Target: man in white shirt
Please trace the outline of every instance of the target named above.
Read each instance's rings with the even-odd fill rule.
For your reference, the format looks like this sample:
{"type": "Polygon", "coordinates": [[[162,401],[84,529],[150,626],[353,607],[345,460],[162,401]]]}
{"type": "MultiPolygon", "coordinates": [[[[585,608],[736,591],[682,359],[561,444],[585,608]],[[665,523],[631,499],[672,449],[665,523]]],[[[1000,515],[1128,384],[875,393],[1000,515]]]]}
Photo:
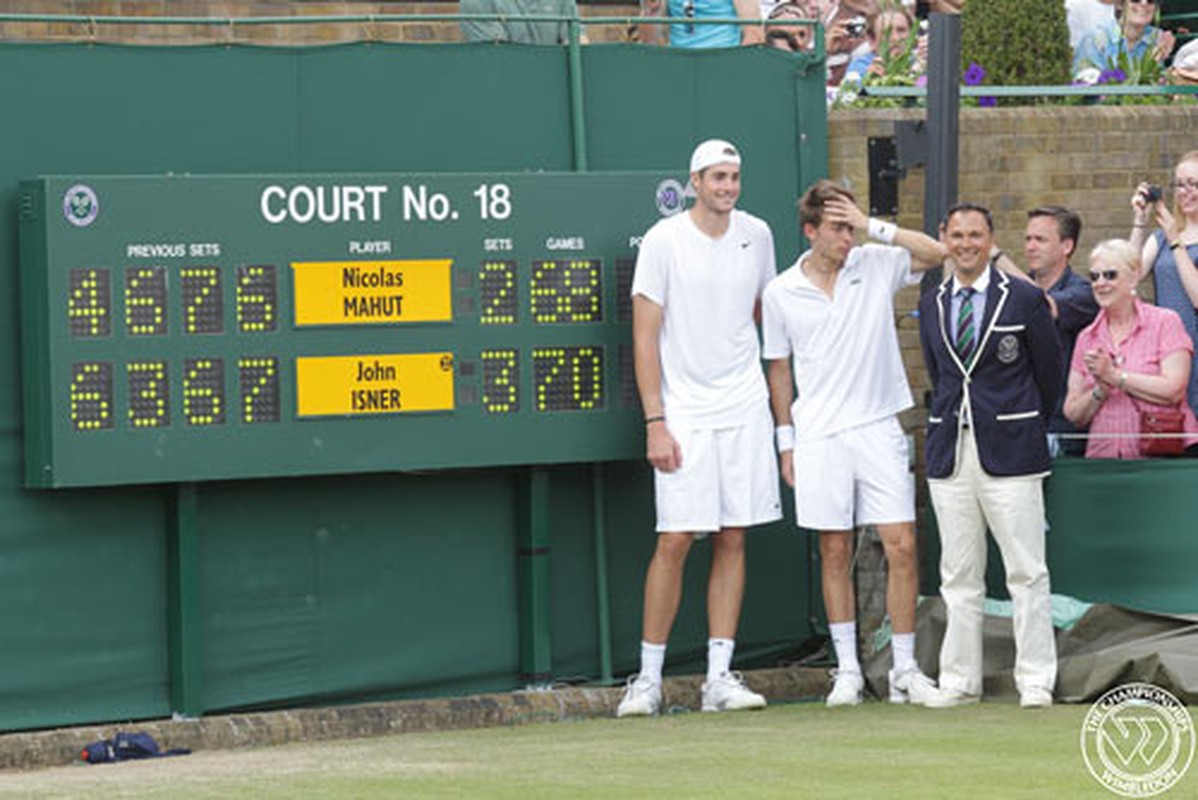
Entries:
{"type": "Polygon", "coordinates": [[[756,325],[761,292],[775,273],[773,236],[765,222],[735,207],[740,191],[740,153],[730,142],[709,139],[694,149],[689,178],[697,199],[690,210],[657,222],[642,239],[632,286],[635,372],[646,424],[647,459],[654,466],[657,544],[646,575],[640,673],[630,679],[616,714],[621,717],[651,715],[659,710],[666,643],[679,606],[685,562],[696,535],[712,533],[712,557],[707,595],[709,636],[707,679],[703,686],[703,711],[764,708],[765,698],[749,689],[730,668],[745,582],[745,529],[781,518],[777,469],[770,445],[772,426],[756,325]]]}
{"type": "Polygon", "coordinates": [[[823,597],[838,664],[827,706],[860,704],[864,682],[857,652],[854,591],[851,576],[855,527],[875,524],[888,560],[887,606],[893,632],[894,667],[889,676],[890,701],[923,703],[935,695],[935,685],[919,670],[914,657],[914,632],[918,579],[914,524],[914,485],[909,469],[908,443],[896,415],[913,405],[895,330],[893,297],[902,287],[919,283],[914,274],[940,264],[947,253],[941,244],[925,234],[866,217],[848,190],[825,179],[812,186],[799,201],[800,223],[811,246],[790,269],[770,282],[763,297],[764,358],[769,359],[769,383],[782,476],[795,490],[797,522],[803,527],[819,531],[823,597]],[[884,244],[854,245],[854,233],[860,229],[884,244]]]}

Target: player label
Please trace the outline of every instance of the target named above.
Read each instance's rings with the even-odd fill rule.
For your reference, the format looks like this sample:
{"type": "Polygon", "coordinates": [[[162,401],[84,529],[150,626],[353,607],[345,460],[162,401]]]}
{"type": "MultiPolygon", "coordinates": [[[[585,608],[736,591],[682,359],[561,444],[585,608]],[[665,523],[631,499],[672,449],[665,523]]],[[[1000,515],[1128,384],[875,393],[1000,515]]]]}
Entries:
{"type": "Polygon", "coordinates": [[[416,322],[452,322],[451,299],[451,259],[435,260],[310,262],[291,263],[294,277],[294,309],[296,326],[327,325],[385,324],[416,322]]]}
{"type": "Polygon", "coordinates": [[[353,416],[454,410],[453,356],[449,352],[438,353],[364,355],[320,357],[301,357],[296,359],[297,415],[303,417],[338,415],[353,416]]]}

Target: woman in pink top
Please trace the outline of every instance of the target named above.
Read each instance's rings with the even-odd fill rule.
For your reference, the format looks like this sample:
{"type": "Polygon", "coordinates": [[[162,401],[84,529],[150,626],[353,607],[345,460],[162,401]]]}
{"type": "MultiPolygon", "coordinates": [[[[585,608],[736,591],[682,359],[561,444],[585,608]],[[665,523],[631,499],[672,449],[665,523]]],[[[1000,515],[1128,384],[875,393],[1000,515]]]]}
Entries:
{"type": "Polygon", "coordinates": [[[1193,434],[1184,441],[1187,447],[1198,444],[1198,422],[1184,399],[1191,368],[1193,344],[1176,312],[1141,302],[1134,293],[1141,274],[1140,253],[1129,241],[1107,240],[1095,247],[1090,256],[1093,292],[1100,311],[1092,324],[1079,332],[1071,364],[1064,414],[1077,425],[1089,427],[1089,439],[1085,455],[1090,458],[1139,458],[1139,409],[1182,408],[1185,414],[1184,431],[1193,434]]]}

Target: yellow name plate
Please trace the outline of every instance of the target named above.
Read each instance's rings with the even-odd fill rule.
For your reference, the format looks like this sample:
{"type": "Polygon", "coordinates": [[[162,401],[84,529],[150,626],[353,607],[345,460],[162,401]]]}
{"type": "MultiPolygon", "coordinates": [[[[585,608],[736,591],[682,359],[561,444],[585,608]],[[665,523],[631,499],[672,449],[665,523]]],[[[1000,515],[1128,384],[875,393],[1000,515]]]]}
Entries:
{"type": "Polygon", "coordinates": [[[319,262],[293,262],[295,324],[299,326],[314,325],[386,324],[410,322],[451,321],[451,259],[432,260],[319,262]]]}
{"type": "Polygon", "coordinates": [[[453,355],[445,352],[437,353],[312,357],[296,358],[297,415],[301,417],[339,415],[352,416],[454,410],[453,355]]]}

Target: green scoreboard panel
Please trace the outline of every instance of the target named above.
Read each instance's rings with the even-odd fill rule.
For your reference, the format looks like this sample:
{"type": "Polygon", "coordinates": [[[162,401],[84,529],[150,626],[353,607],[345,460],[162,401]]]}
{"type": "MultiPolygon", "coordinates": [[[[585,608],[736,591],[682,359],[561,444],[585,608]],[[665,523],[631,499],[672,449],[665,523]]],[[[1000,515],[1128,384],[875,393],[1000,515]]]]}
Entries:
{"type": "Polygon", "coordinates": [[[638,238],[658,219],[681,209],[685,183],[668,173],[380,174],[44,178],[22,183],[20,215],[27,486],[53,487],[624,459],[642,456],[643,435],[632,367],[629,294],[638,238]]]}

